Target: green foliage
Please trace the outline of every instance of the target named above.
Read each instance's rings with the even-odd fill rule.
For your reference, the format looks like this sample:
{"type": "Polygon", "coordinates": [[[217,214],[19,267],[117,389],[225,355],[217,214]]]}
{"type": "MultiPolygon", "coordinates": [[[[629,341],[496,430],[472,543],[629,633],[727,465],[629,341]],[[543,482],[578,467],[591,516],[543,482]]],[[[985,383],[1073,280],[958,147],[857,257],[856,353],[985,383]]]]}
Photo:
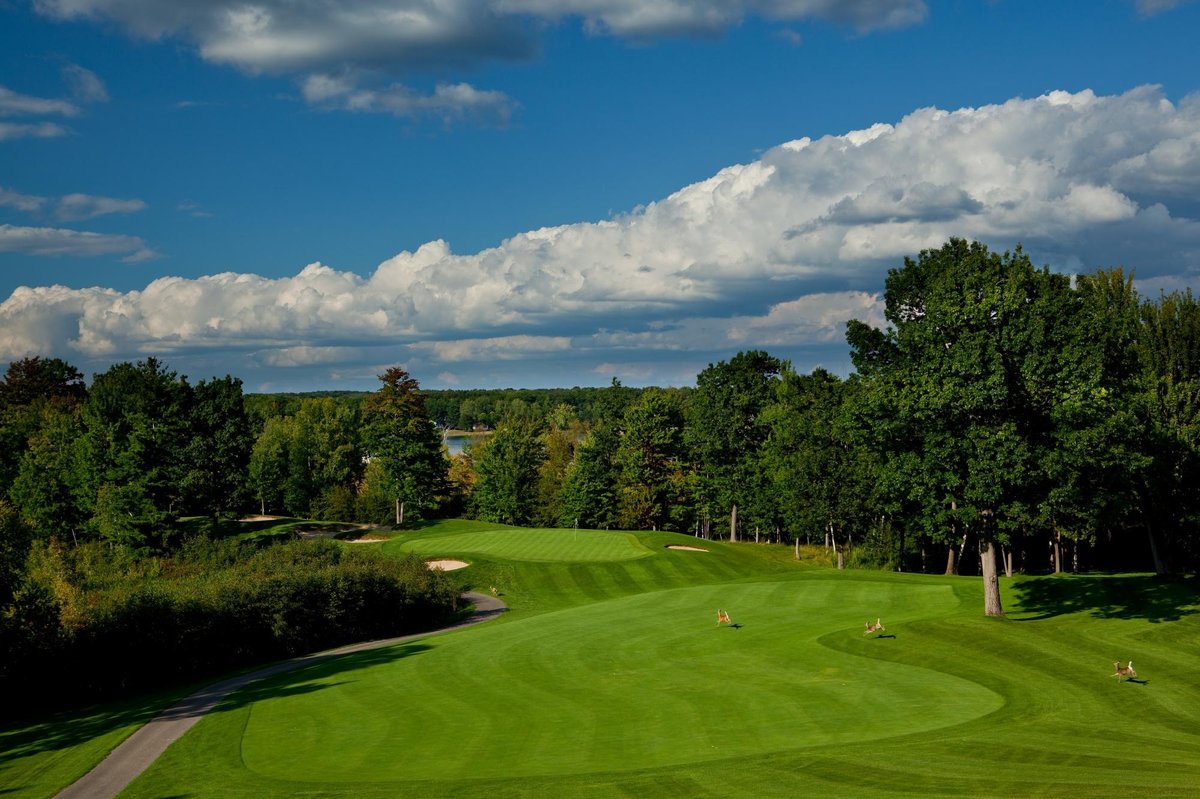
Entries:
{"type": "Polygon", "coordinates": [[[189,542],[178,560],[162,561],[155,568],[104,559],[104,551],[82,547],[70,552],[49,552],[6,616],[5,635],[16,647],[0,668],[0,683],[14,711],[19,706],[16,685],[44,702],[51,688],[66,702],[174,683],[248,664],[353,641],[385,637],[434,625],[457,607],[457,590],[441,572],[430,572],[420,558],[392,559],[376,551],[353,550],[330,540],[299,541],[261,549],[196,539],[189,542]]]}
{"type": "Polygon", "coordinates": [[[7,501],[0,499],[0,608],[6,606],[24,578],[26,562],[33,537],[33,532],[16,511],[7,501]]]}
{"type": "Polygon", "coordinates": [[[649,389],[626,411],[622,425],[622,433],[616,455],[619,473],[618,525],[626,529],[686,530],[688,518],[683,515],[686,477],[683,442],[683,403],[677,394],[657,389],[649,389]]]}
{"type": "Polygon", "coordinates": [[[577,448],[573,459],[567,469],[558,500],[559,510],[558,527],[575,528],[609,529],[617,526],[617,495],[618,469],[616,461],[619,438],[609,424],[601,424],[591,430],[577,448]]]}
{"type": "Polygon", "coordinates": [[[772,433],[764,449],[764,465],[770,476],[773,497],[792,537],[821,540],[832,537],[834,545],[840,550],[855,533],[861,538],[871,526],[871,517],[879,511],[876,493],[878,467],[872,451],[865,444],[853,406],[866,389],[860,381],[844,382],[821,368],[806,376],[784,368],[776,402],[763,411],[772,433]]]}
{"type": "Polygon", "coordinates": [[[420,519],[422,513],[434,510],[439,498],[444,495],[448,463],[443,454],[440,436],[426,413],[418,382],[402,369],[393,366],[380,376],[383,386],[369,398],[364,409],[364,438],[371,457],[379,460],[388,479],[392,495],[402,507],[409,520],[420,519]]]}
{"type": "Polygon", "coordinates": [[[476,446],[472,453],[475,459],[477,479],[472,497],[474,515],[482,520],[508,524],[526,524],[532,521],[537,510],[537,491],[539,471],[545,459],[545,445],[537,422],[527,417],[517,417],[503,423],[490,438],[476,446]]]}
{"type": "MultiPolygon", "coordinates": [[[[729,361],[709,366],[697,376],[697,389],[690,399],[685,437],[695,469],[700,502],[704,511],[721,525],[724,514],[740,509],[759,509],[760,518],[742,513],[740,526],[745,529],[757,523],[773,529],[776,519],[760,515],[770,505],[763,493],[766,488],[760,461],[762,447],[769,434],[769,427],[762,417],[763,411],[775,399],[775,389],[783,363],[762,351],[740,352],[729,361]]],[[[731,514],[727,529],[731,540],[738,540],[738,533],[731,514]]]]}

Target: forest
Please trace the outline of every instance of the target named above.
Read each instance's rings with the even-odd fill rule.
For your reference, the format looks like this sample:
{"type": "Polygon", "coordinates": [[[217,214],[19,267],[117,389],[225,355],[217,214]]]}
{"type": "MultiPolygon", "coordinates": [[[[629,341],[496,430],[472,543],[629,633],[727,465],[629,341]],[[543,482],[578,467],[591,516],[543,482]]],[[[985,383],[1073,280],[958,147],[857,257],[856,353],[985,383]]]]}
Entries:
{"type": "MultiPolygon", "coordinates": [[[[884,293],[886,328],[848,319],[846,333],[855,372],[844,378],[820,368],[804,374],[763,350],[748,350],[703,369],[689,388],[601,388],[426,391],[400,366],[386,370],[377,391],[248,396],[235,376],[190,381],[154,358],[118,364],[86,381],[78,369],[55,357],[30,357],[11,363],[0,385],[0,640],[14,656],[0,670],[6,692],[20,676],[61,673],[64,654],[87,652],[100,663],[156,618],[180,619],[177,640],[196,639],[206,614],[245,620],[246,637],[222,655],[222,666],[301,647],[286,619],[310,592],[343,592],[345,603],[421,606],[421,620],[453,612],[454,592],[412,564],[395,566],[304,541],[279,554],[222,541],[227,521],[253,513],[401,528],[446,515],[536,527],[671,530],[706,538],[825,546],[832,565],[982,575],[988,615],[1001,614],[997,574],[1117,569],[1172,574],[1195,572],[1200,547],[1200,308],[1189,290],[1142,298],[1121,268],[1070,276],[1035,266],[1020,249],[999,254],[978,243],[954,239],[888,271],[884,293]],[[460,455],[444,451],[444,429],[490,430],[460,455]],[[276,580],[270,596],[253,593],[247,573],[276,580]]],[[[91,687],[115,692],[150,673],[115,670],[91,687]]],[[[332,620],[320,643],[339,640],[332,620]]]]}

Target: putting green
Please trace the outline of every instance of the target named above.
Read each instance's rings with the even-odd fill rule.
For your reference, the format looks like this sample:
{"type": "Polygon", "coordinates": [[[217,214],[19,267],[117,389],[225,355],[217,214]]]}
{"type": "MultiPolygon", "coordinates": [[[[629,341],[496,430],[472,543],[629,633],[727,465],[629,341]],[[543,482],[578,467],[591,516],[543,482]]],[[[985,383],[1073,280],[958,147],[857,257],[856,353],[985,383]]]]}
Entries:
{"type": "Polygon", "coordinates": [[[535,562],[604,562],[633,560],[655,554],[639,542],[635,534],[606,531],[575,531],[567,530],[496,528],[496,529],[468,532],[446,537],[433,537],[401,542],[400,550],[428,556],[447,554],[476,554],[504,560],[535,562]]]}

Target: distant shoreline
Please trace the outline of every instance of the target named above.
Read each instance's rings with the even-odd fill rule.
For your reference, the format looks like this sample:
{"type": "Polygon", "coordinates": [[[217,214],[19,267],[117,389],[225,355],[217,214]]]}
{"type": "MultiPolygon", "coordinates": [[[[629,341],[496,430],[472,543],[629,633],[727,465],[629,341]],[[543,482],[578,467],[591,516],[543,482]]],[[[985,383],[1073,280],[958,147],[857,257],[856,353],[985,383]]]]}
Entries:
{"type": "Polygon", "coordinates": [[[490,435],[495,431],[490,430],[482,431],[470,431],[447,428],[442,431],[443,437],[478,437],[490,435]]]}

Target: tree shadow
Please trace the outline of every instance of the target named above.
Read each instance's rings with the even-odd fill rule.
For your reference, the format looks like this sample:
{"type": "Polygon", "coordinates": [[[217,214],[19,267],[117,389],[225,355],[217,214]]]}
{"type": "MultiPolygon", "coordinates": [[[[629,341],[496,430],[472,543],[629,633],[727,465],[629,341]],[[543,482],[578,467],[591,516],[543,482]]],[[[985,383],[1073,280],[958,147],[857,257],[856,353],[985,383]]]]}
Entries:
{"type": "Polygon", "coordinates": [[[422,643],[406,643],[352,652],[334,651],[282,662],[234,676],[200,688],[164,705],[164,696],[160,694],[118,704],[53,715],[42,720],[15,724],[0,730],[0,765],[36,754],[79,746],[129,724],[143,725],[155,720],[174,721],[201,716],[208,712],[228,711],[266,699],[309,694],[351,681],[329,679],[361,669],[410,657],[432,649],[430,645],[422,643]]]}
{"type": "MultiPolygon", "coordinates": [[[[238,687],[213,709],[218,712],[232,710],[264,700],[309,694],[351,682],[347,679],[334,680],[330,678],[370,667],[394,662],[432,650],[432,646],[422,643],[409,643],[349,653],[325,653],[277,665],[282,666],[298,663],[290,668],[269,668],[253,673],[256,679],[238,687]]],[[[177,706],[182,714],[189,712],[181,704],[177,706]]]]}
{"type": "Polygon", "coordinates": [[[1097,619],[1139,619],[1154,622],[1175,621],[1200,611],[1200,593],[1196,580],[1148,575],[1057,575],[1050,577],[1020,579],[1012,584],[1018,605],[1014,612],[1007,613],[1008,618],[1019,621],[1031,621],[1078,613],[1088,613],[1097,619]]]}

